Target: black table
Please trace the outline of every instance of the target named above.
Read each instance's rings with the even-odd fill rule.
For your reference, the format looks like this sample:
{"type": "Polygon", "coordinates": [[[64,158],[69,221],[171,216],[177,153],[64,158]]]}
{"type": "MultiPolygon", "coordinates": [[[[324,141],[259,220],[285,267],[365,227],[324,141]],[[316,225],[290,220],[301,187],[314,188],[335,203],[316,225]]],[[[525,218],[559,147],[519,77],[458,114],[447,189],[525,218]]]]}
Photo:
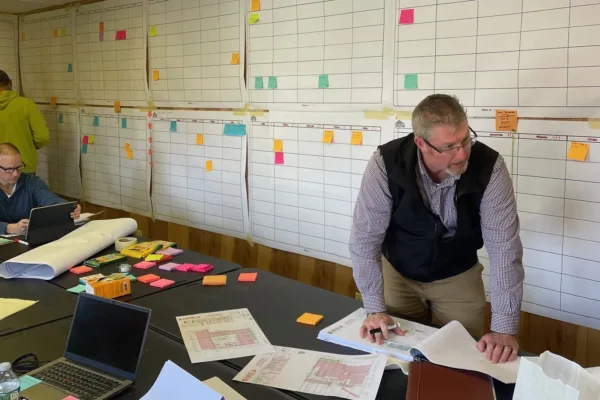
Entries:
{"type": "Polygon", "coordinates": [[[27,279],[14,279],[8,280],[0,278],[0,297],[7,298],[16,298],[26,300],[37,300],[38,303],[6,318],[0,321],[0,336],[71,316],[73,315],[76,299],[76,297],[62,289],[41,280],[27,279]]]}
{"type": "MultiPolygon", "coordinates": [[[[25,253],[31,249],[30,246],[25,245],[15,242],[16,243],[11,243],[0,246],[0,262],[6,261],[25,253]]],[[[8,238],[6,239],[14,240],[19,239],[24,240],[23,236],[8,238]]]]}
{"type": "MultiPolygon", "coordinates": [[[[243,396],[250,400],[258,399],[273,400],[290,400],[294,398],[281,391],[264,386],[245,384],[232,380],[238,371],[218,362],[191,364],[187,353],[183,345],[150,328],[147,338],[135,385],[130,389],[117,397],[119,399],[140,399],[152,386],[165,362],[170,360],[199,379],[204,380],[217,376],[243,396]]],[[[2,359],[12,361],[25,353],[34,353],[40,361],[51,361],[62,356],[65,346],[71,321],[71,317],[63,320],[30,329],[0,338],[0,349],[2,349],[2,359]]]]}

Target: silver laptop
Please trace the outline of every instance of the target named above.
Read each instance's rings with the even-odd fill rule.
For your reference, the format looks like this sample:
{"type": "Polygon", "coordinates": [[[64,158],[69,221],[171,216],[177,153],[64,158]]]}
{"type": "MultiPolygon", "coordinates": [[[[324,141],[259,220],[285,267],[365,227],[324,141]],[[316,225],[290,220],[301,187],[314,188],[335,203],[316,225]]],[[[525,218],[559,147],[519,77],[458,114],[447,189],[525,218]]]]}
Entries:
{"type": "Polygon", "coordinates": [[[70,395],[81,400],[94,400],[109,399],[131,386],[135,380],[143,350],[152,310],[129,304],[81,293],[78,299],[68,338],[64,356],[28,374],[43,382],[20,393],[22,397],[28,400],[61,400],[70,395]]]}

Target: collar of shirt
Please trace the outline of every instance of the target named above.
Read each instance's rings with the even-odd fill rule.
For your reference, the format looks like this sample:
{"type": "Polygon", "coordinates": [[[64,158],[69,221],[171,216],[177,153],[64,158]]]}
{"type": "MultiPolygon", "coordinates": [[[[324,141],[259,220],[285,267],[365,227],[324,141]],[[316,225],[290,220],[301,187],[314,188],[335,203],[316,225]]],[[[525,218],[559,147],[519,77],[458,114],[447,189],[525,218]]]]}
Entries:
{"type": "Polygon", "coordinates": [[[20,177],[13,187],[11,193],[9,194],[7,193],[3,190],[1,190],[7,197],[8,198],[10,199],[14,194],[21,181],[21,179],[20,177]]]}
{"type": "Polygon", "coordinates": [[[453,175],[448,174],[446,178],[441,182],[437,183],[432,179],[427,171],[423,162],[421,152],[417,149],[418,162],[417,163],[417,175],[420,176],[419,181],[424,182],[428,184],[428,186],[433,186],[434,189],[438,189],[450,186],[460,179],[460,174],[459,176],[453,175]]]}

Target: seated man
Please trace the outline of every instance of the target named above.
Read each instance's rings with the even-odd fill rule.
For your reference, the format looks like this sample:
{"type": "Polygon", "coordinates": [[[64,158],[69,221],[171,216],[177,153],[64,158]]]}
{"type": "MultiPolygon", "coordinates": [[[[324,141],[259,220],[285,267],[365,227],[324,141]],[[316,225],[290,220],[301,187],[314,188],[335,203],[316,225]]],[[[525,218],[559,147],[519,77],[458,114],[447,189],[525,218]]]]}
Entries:
{"type": "MultiPolygon", "coordinates": [[[[9,143],[0,143],[0,234],[24,234],[27,230],[30,211],[34,208],[64,203],[67,202],[51,192],[46,184],[37,176],[30,174],[20,174],[25,167],[21,159],[21,154],[15,146],[9,143]]],[[[78,218],[82,208],[78,205],[71,215],[74,220],[78,218]]]]}

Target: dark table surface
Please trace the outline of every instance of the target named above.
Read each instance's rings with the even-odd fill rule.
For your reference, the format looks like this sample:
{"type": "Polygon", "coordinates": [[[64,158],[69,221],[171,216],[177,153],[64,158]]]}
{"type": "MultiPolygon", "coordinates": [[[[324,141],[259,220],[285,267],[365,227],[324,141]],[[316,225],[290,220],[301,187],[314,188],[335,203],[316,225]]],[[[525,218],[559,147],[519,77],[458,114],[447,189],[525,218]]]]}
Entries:
{"type": "MultiPolygon", "coordinates": [[[[25,245],[15,242],[0,246],[0,262],[7,261],[30,250],[30,246],[25,245]]],[[[6,239],[14,240],[19,239],[24,240],[23,235],[18,237],[12,237],[6,239]]]]}
{"type": "MultiPolygon", "coordinates": [[[[76,299],[72,294],[45,281],[29,279],[14,279],[8,280],[0,278],[0,297],[5,298],[16,298],[26,300],[37,300],[37,303],[0,321],[0,336],[6,335],[10,333],[43,324],[73,315],[76,299]]],[[[0,347],[0,355],[4,352],[4,348],[0,347]]]]}
{"type": "MultiPolygon", "coordinates": [[[[294,398],[281,391],[264,386],[245,384],[232,380],[237,371],[219,362],[191,364],[185,346],[151,329],[149,329],[135,385],[131,388],[117,397],[119,399],[140,399],[152,386],[165,362],[170,360],[199,379],[204,380],[217,376],[231,387],[249,400],[260,399],[271,400],[282,400],[294,398]]],[[[40,326],[0,338],[0,349],[2,349],[2,359],[12,361],[25,353],[34,353],[40,361],[51,361],[63,355],[71,321],[71,317],[63,320],[40,326]]]]}

